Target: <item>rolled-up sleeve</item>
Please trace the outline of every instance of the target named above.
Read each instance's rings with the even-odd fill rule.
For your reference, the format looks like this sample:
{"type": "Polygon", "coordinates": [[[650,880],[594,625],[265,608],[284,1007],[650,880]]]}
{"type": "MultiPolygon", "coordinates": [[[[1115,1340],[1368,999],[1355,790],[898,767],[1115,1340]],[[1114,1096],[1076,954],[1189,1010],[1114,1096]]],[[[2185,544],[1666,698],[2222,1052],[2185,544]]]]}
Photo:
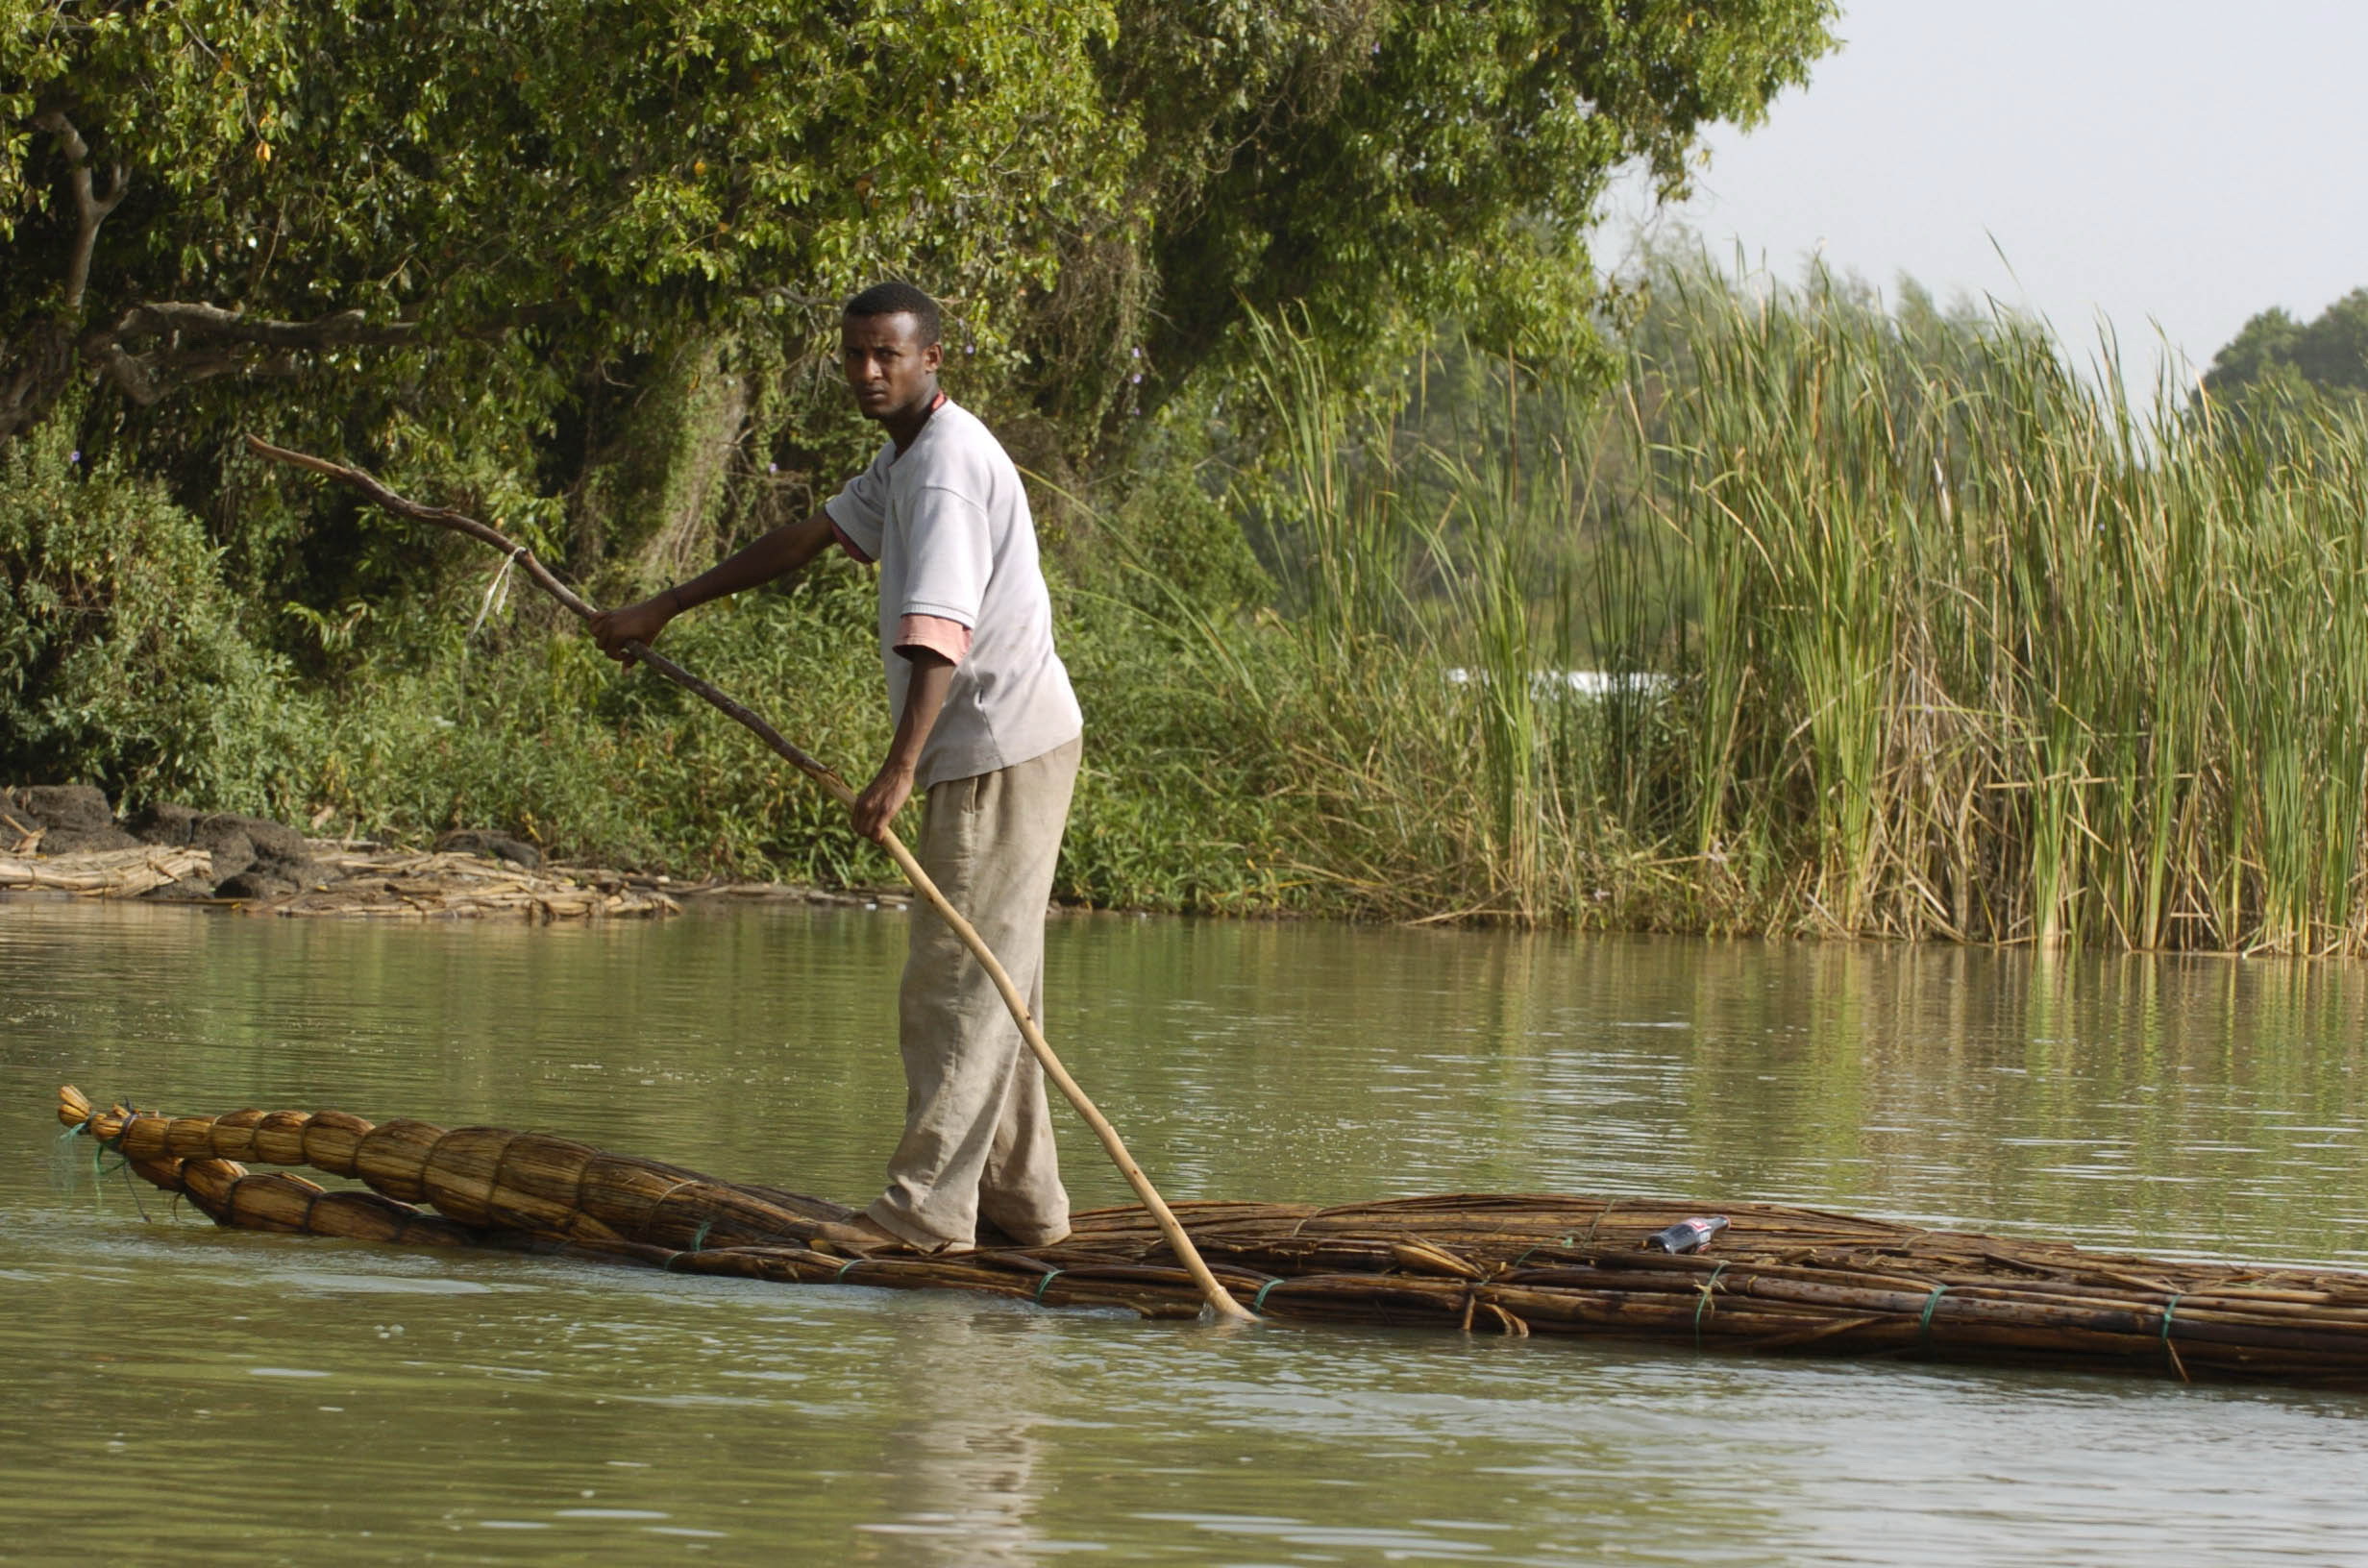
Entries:
{"type": "Polygon", "coordinates": [[[873,564],[876,556],[865,551],[834,518],[832,522],[832,534],[835,541],[849,557],[862,564],[873,564]]]}
{"type": "Polygon", "coordinates": [[[925,649],[940,654],[950,664],[959,666],[970,650],[973,636],[971,628],[958,621],[933,615],[905,615],[900,618],[893,646],[896,651],[908,657],[915,649],[925,649]]]}

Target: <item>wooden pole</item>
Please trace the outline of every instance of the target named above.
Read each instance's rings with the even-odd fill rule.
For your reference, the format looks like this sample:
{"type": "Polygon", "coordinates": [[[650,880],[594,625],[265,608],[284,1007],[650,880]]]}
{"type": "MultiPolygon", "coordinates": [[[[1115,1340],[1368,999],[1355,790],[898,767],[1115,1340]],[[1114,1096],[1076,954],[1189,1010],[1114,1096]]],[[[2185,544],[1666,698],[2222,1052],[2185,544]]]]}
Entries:
{"type": "MultiPolygon", "coordinates": [[[[920,895],[958,937],[990,977],[1041,1066],[1098,1138],[1109,1158],[1154,1218],[1166,1241],[1198,1286],[1211,1311],[1221,1319],[1255,1321],[1216,1278],[1178,1221],[1127,1149],[1115,1127],[1103,1116],[1056,1056],[1012,979],[971,923],[950,902],[893,830],[883,829],[881,842],[920,895]]],[[[448,508],[429,507],[401,497],[363,471],[276,446],[250,435],[246,446],[260,457],[312,471],[356,490],[382,508],[405,518],[462,533],[500,550],[547,593],[587,622],[597,609],[558,579],[528,550],[488,525],[448,508]]],[[[851,806],[856,794],[839,774],[784,738],[765,720],[720,690],[641,643],[624,645],[634,659],[704,699],[753,732],[774,751],[824,787],[842,806],[851,806]]]]}

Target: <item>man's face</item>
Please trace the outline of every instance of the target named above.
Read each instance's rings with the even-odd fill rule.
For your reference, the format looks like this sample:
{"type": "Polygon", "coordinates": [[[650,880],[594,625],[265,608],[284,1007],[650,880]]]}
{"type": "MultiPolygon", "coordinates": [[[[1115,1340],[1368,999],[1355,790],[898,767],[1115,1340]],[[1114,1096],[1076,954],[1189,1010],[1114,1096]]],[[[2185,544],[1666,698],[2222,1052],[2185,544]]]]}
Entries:
{"type": "Polygon", "coordinates": [[[906,412],[919,412],[935,391],[935,376],[943,360],[939,345],[923,343],[920,322],[908,312],[890,315],[842,318],[842,369],[863,415],[880,421],[906,412]]]}

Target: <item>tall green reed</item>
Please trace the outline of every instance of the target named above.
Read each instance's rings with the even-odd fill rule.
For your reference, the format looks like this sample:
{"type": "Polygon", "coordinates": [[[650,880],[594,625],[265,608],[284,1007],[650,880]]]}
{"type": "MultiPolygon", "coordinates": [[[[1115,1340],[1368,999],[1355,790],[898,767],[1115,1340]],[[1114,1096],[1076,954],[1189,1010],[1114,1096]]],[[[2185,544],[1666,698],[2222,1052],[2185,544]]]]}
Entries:
{"type": "MultiPolygon", "coordinates": [[[[1753,296],[1698,276],[1680,290],[1670,332],[1687,342],[1688,386],[1661,389],[1650,503],[1684,540],[1703,584],[1693,788],[1705,833],[1739,834],[1788,876],[1761,912],[1766,926],[1916,937],[2306,951],[2368,947],[2356,881],[2365,790],[2361,717],[2368,693],[2368,574],[2362,571],[2363,431],[2358,414],[2306,407],[2235,423],[2166,395],[2144,416],[2128,404],[2110,344],[2092,380],[2040,329],[2007,318],[1960,323],[1952,355],[1921,354],[1881,311],[1818,290],[1753,296]]],[[[1632,374],[1649,387],[1667,380],[1665,366],[1640,355],[1632,374]]]]}
{"type": "Polygon", "coordinates": [[[1274,817],[1284,855],[1312,907],[1395,918],[1598,919],[1621,879],[1603,867],[1633,849],[1602,796],[1628,751],[1611,739],[1614,709],[1633,724],[1642,704],[1575,696],[1562,676],[1581,660],[1587,582],[1574,552],[1601,445],[1597,409],[1573,422],[1554,400],[1524,409],[1525,368],[1461,352],[1425,366],[1402,403],[1358,405],[1332,383],[1320,346],[1286,320],[1257,323],[1256,386],[1275,432],[1269,461],[1234,487],[1279,586],[1279,613],[1245,622],[1211,618],[1177,603],[1172,620],[1211,682],[1225,684],[1265,762],[1259,784],[1286,807],[1274,817]]]}
{"type": "Polygon", "coordinates": [[[1283,589],[1279,616],[1199,622],[1191,640],[1254,731],[1285,852],[1315,906],[1404,918],[1468,915],[1681,928],[2298,952],[2368,950],[2358,859],[2368,817],[2368,429],[2356,411],[2305,404],[2231,417],[2166,385],[2144,409],[2128,399],[2114,344],[2083,368],[2043,327],[2004,314],[1902,315],[1826,279],[1793,289],[1745,288],[1703,267],[1658,278],[1621,384],[1598,399],[1535,380],[1524,367],[1460,351],[1437,355],[1398,404],[1357,407],[1327,381],[1320,348],[1283,322],[1258,328],[1275,460],[1236,487],[1283,589]],[[1560,675],[1580,668],[1612,677],[1601,695],[1576,696],[1560,675]]]}

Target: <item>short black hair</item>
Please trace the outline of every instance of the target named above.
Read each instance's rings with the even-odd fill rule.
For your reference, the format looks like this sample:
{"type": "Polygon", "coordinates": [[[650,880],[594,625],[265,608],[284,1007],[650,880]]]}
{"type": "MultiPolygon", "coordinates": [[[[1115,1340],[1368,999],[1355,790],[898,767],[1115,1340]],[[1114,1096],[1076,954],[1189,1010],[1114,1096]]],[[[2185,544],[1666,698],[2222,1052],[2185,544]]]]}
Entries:
{"type": "Polygon", "coordinates": [[[845,317],[867,318],[902,314],[914,315],[921,331],[922,347],[939,344],[941,336],[941,318],[939,306],[930,296],[911,283],[900,281],[888,281],[867,287],[848,301],[843,311],[845,317]]]}

